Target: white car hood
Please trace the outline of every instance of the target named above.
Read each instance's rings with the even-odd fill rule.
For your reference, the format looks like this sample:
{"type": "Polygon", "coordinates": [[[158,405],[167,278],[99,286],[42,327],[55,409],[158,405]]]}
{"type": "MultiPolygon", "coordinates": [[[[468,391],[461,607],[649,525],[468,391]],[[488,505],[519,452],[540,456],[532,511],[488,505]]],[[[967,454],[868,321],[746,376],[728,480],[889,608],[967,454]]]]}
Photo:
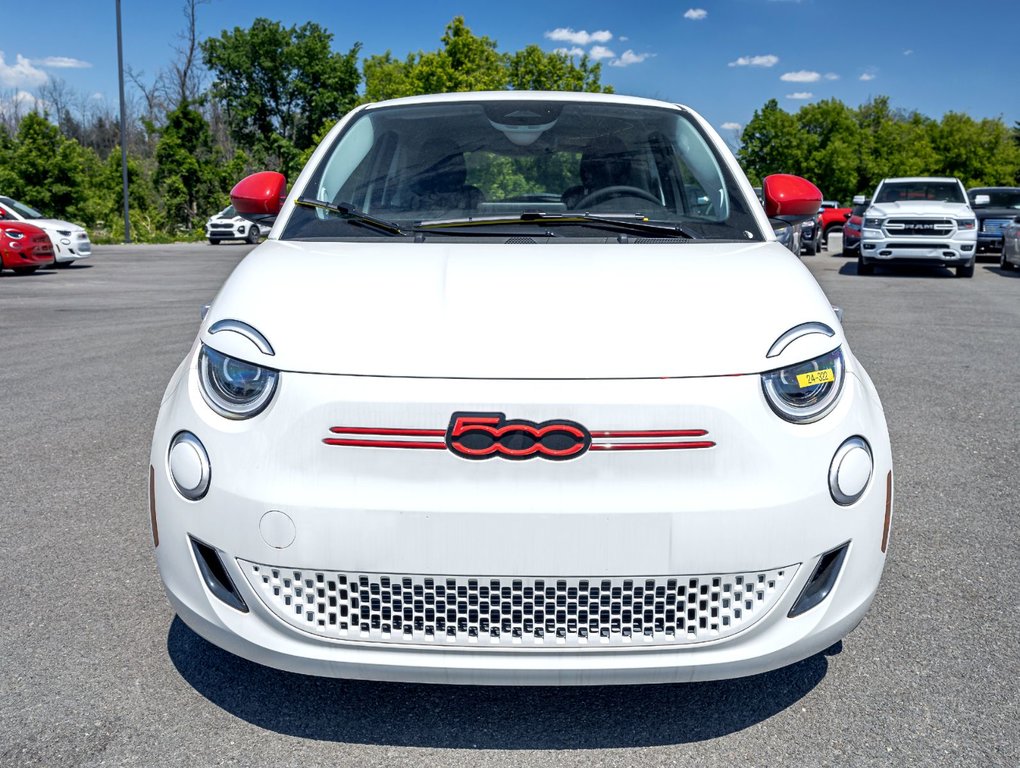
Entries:
{"type": "Polygon", "coordinates": [[[843,343],[842,331],[827,299],[801,261],[777,243],[628,245],[621,244],[565,245],[320,243],[268,241],[246,257],[225,283],[202,324],[201,339],[220,351],[281,370],[316,373],[447,378],[621,378],[710,376],[760,372],[820,355],[843,343]],[[815,320],[833,327],[835,337],[814,333],[790,344],[781,356],[765,357],[776,339],[794,326],[815,320]],[[273,355],[262,354],[244,335],[230,331],[208,332],[213,323],[229,318],[255,327],[272,345],[273,355]]]}
{"type": "Polygon", "coordinates": [[[49,219],[44,218],[42,219],[25,219],[26,223],[30,223],[43,229],[57,231],[57,230],[68,231],[75,233],[81,231],[85,231],[83,227],[63,220],[49,219]]]}
{"type": "Polygon", "coordinates": [[[928,217],[943,218],[947,217],[956,218],[974,217],[973,211],[968,204],[931,201],[908,201],[877,204],[872,204],[865,215],[878,216],[885,218],[892,216],[928,217]]]}

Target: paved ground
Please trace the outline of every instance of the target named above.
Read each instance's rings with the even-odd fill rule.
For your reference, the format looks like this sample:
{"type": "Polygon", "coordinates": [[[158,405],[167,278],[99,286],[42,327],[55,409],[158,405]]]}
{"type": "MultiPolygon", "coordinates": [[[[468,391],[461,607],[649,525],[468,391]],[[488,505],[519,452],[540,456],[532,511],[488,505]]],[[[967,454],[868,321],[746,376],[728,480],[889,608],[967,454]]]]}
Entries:
{"type": "Polygon", "coordinates": [[[175,620],[161,590],[151,553],[145,490],[149,440],[162,389],[195,335],[200,311],[248,246],[100,247],[88,263],[26,277],[0,276],[0,663],[0,766],[199,765],[393,765],[1012,766],[1020,764],[1017,682],[1020,675],[1020,546],[1018,536],[1020,432],[1016,383],[1020,378],[1020,278],[983,264],[969,281],[935,269],[857,278],[854,264],[826,253],[804,259],[834,302],[846,310],[846,334],[882,394],[893,438],[898,497],[890,555],[881,591],[865,621],[836,651],[766,675],[735,681],[696,685],[583,689],[496,689],[353,683],[289,675],[249,664],[212,647],[175,620]]]}

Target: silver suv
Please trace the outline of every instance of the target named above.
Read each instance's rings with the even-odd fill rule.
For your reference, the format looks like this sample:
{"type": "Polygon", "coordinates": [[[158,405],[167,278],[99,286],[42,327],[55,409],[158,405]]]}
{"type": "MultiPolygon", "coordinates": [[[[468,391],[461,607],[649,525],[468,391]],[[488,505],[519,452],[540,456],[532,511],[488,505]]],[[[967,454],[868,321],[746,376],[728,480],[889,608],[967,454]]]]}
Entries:
{"type": "Polygon", "coordinates": [[[917,264],[955,267],[958,277],[973,277],[977,237],[975,213],[969,204],[965,188],[959,179],[946,177],[885,178],[878,186],[863,217],[861,244],[858,260],[858,274],[871,274],[876,264],[917,264]]]}

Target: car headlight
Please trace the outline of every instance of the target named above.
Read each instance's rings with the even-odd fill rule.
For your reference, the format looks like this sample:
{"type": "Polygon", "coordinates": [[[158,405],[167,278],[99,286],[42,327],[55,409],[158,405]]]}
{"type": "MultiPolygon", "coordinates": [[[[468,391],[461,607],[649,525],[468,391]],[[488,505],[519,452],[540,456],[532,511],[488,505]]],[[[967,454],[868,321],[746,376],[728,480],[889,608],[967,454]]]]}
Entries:
{"type": "Polygon", "coordinates": [[[975,219],[957,219],[956,222],[959,230],[971,230],[975,229],[976,222],[975,219]]]}
{"type": "Polygon", "coordinates": [[[4,231],[7,236],[13,240],[20,240],[24,237],[24,233],[17,230],[12,229],[8,229],[4,231]]]}
{"type": "Polygon", "coordinates": [[[258,414],[269,404],[275,392],[279,378],[278,371],[231,357],[203,345],[199,356],[198,367],[201,392],[208,405],[223,417],[234,419],[246,419],[258,414]]]}
{"type": "Polygon", "coordinates": [[[883,223],[883,219],[879,217],[866,217],[863,222],[863,226],[869,228],[881,228],[883,223]]]}
{"type": "Polygon", "coordinates": [[[844,379],[844,362],[841,348],[811,360],[762,374],[762,385],[765,396],[771,408],[783,419],[796,423],[807,423],[819,420],[831,411],[839,399],[844,379]]]}

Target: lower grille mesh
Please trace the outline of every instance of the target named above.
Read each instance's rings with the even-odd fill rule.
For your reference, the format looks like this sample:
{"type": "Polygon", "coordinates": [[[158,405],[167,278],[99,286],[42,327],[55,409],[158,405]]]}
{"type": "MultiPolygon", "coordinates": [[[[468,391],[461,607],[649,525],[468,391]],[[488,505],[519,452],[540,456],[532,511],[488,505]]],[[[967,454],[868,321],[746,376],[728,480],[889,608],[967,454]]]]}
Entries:
{"type": "Polygon", "coordinates": [[[727,637],[757,621],[780,599],[796,572],[797,565],[760,572],[712,575],[596,578],[486,577],[367,574],[285,568],[237,560],[253,589],[276,616],[296,628],[324,638],[402,644],[487,647],[615,646],[692,644],[727,637]]]}

